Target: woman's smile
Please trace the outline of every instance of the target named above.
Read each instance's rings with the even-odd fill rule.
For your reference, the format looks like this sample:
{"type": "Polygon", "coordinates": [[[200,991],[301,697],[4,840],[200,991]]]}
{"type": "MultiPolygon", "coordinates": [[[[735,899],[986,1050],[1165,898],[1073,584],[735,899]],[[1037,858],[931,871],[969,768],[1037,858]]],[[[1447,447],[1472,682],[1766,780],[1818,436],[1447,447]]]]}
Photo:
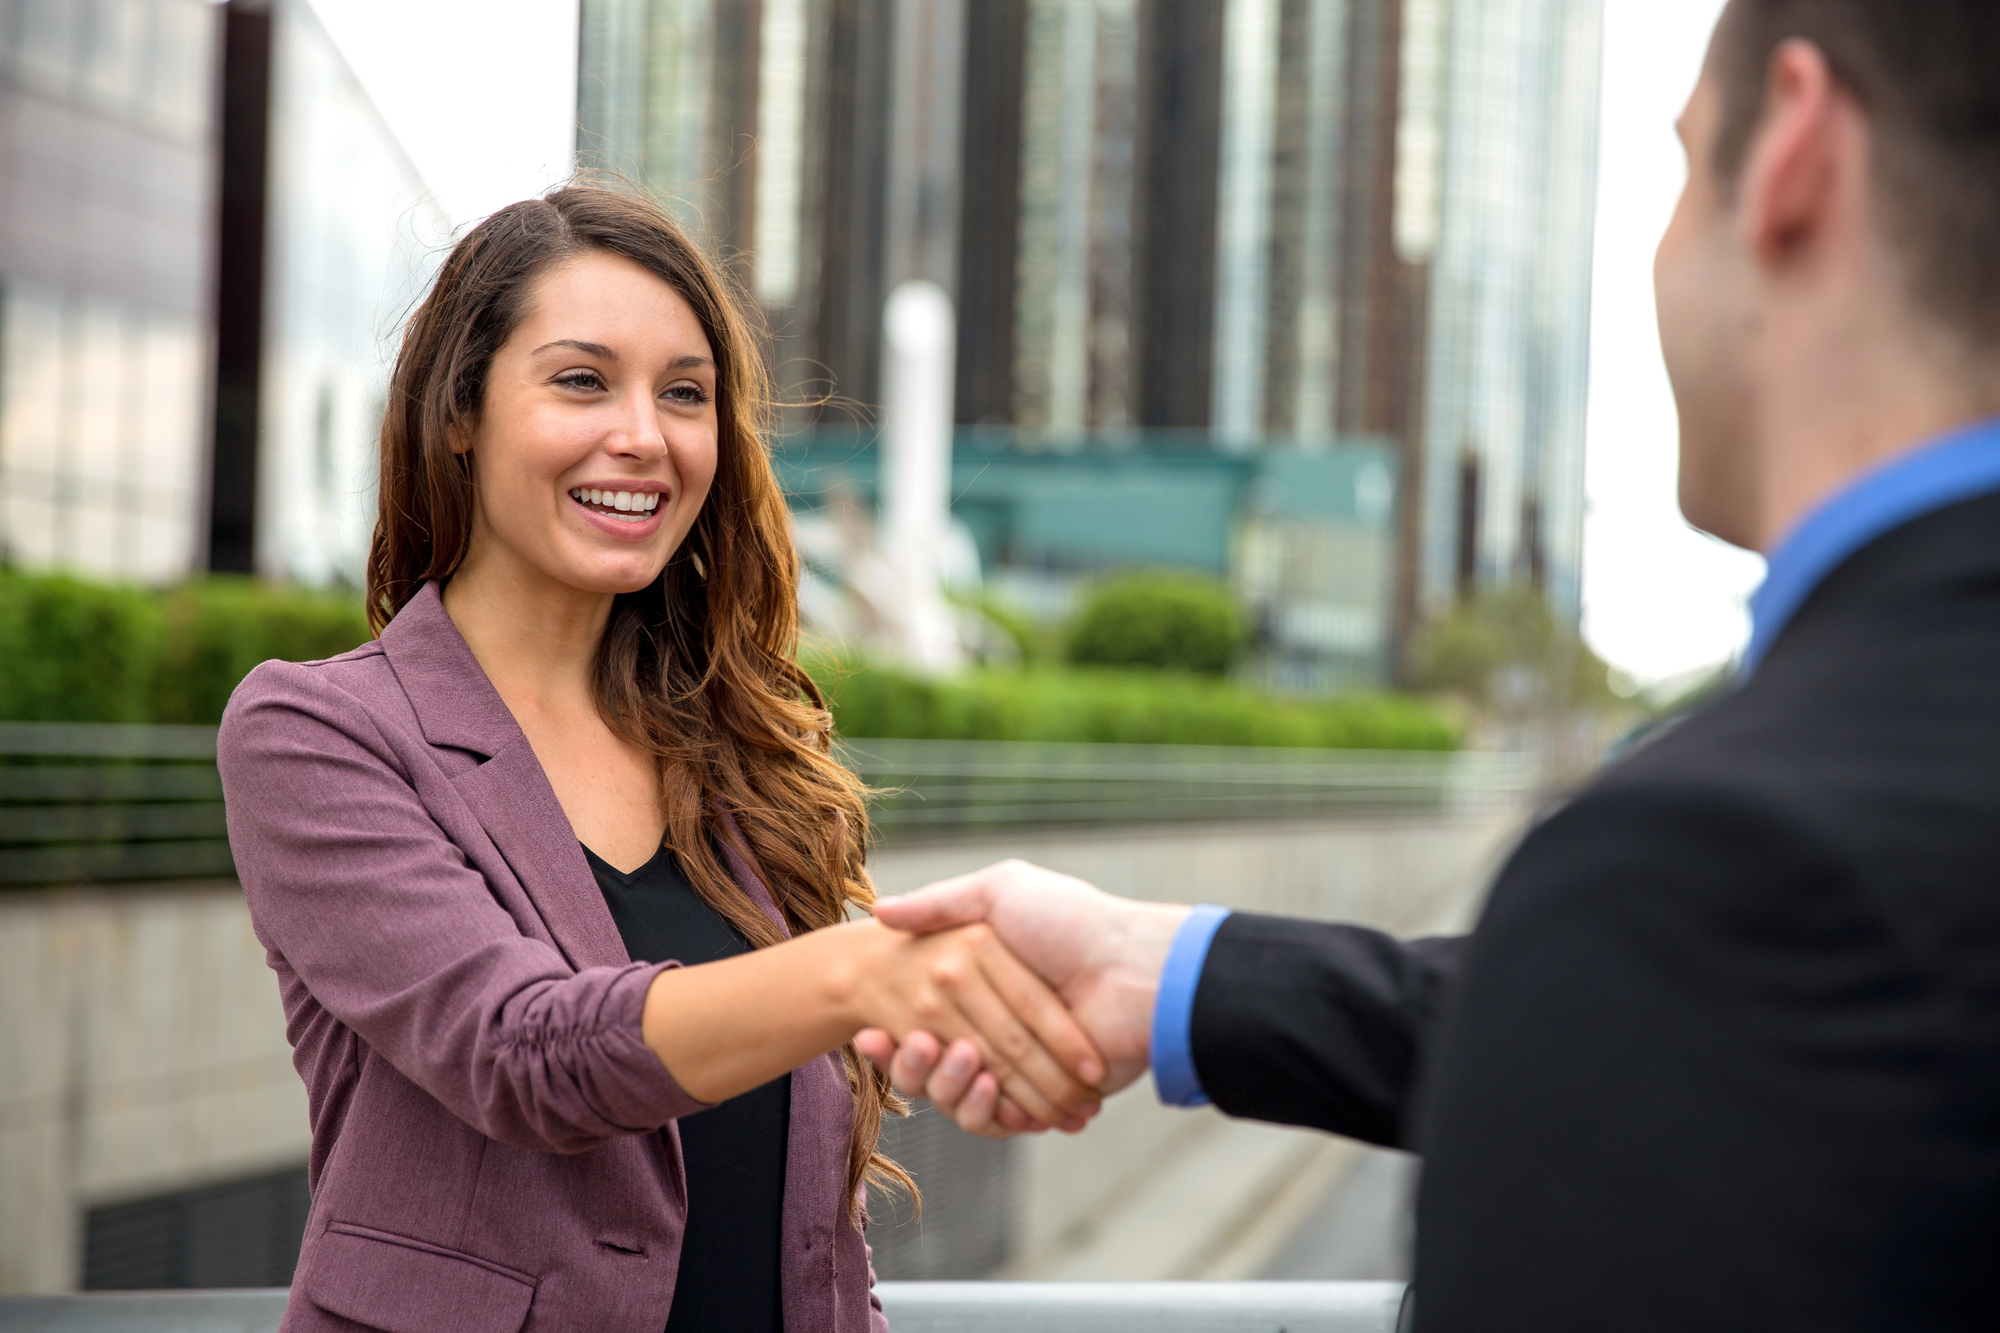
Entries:
{"type": "Polygon", "coordinates": [[[672,499],[657,482],[615,482],[607,485],[574,486],[568,489],[568,499],[595,528],[619,540],[637,541],[651,538],[663,525],[672,506],[662,504],[672,499]]]}

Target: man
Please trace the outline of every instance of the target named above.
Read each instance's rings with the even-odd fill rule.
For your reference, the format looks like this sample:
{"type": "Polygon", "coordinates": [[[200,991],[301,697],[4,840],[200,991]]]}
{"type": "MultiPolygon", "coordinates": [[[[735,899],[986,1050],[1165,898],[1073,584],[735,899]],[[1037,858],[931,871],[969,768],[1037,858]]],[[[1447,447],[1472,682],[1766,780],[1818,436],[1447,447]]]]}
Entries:
{"type": "MultiPolygon", "coordinates": [[[[1152,1065],[1162,1098],[1421,1151],[1415,1314],[1419,1330],[1964,1329],[2000,1325],[2000,419],[2000,5],[1990,0],[1731,0],[1681,125],[1690,179],[1655,264],[1660,326],[1681,419],[1681,507],[1696,526],[1771,557],[1738,689],[1607,771],[1524,839],[1470,939],[1404,943],[1357,928],[1129,902],[1015,862],[880,905],[889,924],[922,931],[981,917],[1063,993],[1123,1081],[1152,1065]]],[[[870,1053],[978,1130],[1015,1123],[965,1057],[918,1034],[899,1052],[872,1035],[870,1053]]]]}

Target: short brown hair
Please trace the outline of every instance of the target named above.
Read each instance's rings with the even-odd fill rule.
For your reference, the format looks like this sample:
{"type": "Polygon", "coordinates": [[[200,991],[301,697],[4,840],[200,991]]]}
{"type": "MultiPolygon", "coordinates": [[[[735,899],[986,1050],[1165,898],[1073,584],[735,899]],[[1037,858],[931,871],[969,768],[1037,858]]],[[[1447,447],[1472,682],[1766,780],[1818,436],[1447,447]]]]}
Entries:
{"type": "Polygon", "coordinates": [[[2000,266],[1992,252],[2000,225],[2000,0],[1730,0],[1717,28],[1714,59],[1724,106],[1713,161],[1725,180],[1737,177],[1764,109],[1769,65],[1777,45],[1792,38],[1810,42],[1823,53],[1836,78],[1866,109],[1874,133],[1877,192],[1892,239],[1905,258],[1913,299],[1978,350],[2000,351],[2000,266]]]}

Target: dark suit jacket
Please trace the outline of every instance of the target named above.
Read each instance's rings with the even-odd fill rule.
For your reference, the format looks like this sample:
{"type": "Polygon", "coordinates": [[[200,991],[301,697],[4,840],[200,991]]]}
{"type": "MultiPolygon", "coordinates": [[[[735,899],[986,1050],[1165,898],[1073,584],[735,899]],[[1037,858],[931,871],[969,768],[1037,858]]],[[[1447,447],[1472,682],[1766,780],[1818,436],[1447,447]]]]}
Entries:
{"type": "Polygon", "coordinates": [[[1197,990],[1192,1035],[1197,1074],[1227,1113],[1321,1128],[1423,1152],[1414,1302],[1419,1333],[1446,1330],[1970,1329],[2000,1326],[2000,496],[1984,497],[1926,516],[1856,552],[1813,592],[1750,682],[1611,768],[1530,833],[1499,879],[1471,938],[1402,944],[1362,929],[1235,916],[1218,933],[1197,990]]]}
{"type": "MultiPolygon", "coordinates": [[[[688,1205],[676,1118],[701,1110],[640,1039],[642,1003],[659,966],[631,961],[570,824],[530,746],[443,608],[435,585],[426,585],[375,641],[329,662],[263,664],[237,688],[223,720],[218,749],[232,847],[255,927],[276,975],[312,1120],[311,1205],[284,1333],[580,1330],[659,1333],[671,1305],[688,1205]]],[[[837,1052],[793,1071],[781,1247],[784,1326],[802,1333],[882,1333],[866,1242],[850,1220],[845,1172],[853,1105],[837,1052]]],[[[724,845],[739,883],[784,928],[776,903],[748,863],[724,845]]]]}

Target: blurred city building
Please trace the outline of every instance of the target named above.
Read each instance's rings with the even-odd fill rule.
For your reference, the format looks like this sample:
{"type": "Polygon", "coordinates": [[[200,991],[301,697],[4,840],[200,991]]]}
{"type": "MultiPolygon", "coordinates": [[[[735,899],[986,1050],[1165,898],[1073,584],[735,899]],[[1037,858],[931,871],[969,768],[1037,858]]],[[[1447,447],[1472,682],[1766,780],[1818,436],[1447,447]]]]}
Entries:
{"type": "Polygon", "coordinates": [[[0,0],[0,559],[160,583],[206,567],[308,581],[358,580],[371,519],[374,439],[392,338],[445,225],[421,180],[304,0],[0,0]]]}
{"type": "MultiPolygon", "coordinates": [[[[1298,692],[1379,680],[1387,643],[1396,453],[1387,441],[1320,449],[1218,450],[1205,430],[1100,432],[1053,451],[1039,435],[998,426],[961,427],[954,444],[951,482],[955,541],[945,560],[947,580],[959,594],[983,592],[1045,621],[1059,620],[1073,610],[1078,572],[1132,565],[1182,568],[1234,579],[1258,615],[1257,638],[1264,652],[1252,669],[1269,685],[1298,692]]],[[[798,509],[794,522],[806,568],[802,605],[817,628],[837,638],[866,640],[871,621],[890,613],[872,604],[897,594],[854,572],[870,551],[864,514],[879,492],[878,452],[866,428],[826,426],[776,440],[773,451],[780,478],[798,509]]]]}
{"type": "Polygon", "coordinates": [[[207,0],[161,0],[148,4],[89,4],[66,0],[7,0],[0,4],[0,555],[12,561],[160,580],[179,575],[197,562],[202,551],[212,290],[216,10],[207,0]]]}
{"type": "MultiPolygon", "coordinates": [[[[964,427],[1006,427],[1015,471],[1043,466],[1072,486],[1085,476],[1066,456],[1145,441],[1153,430],[1195,433],[1214,456],[1388,450],[1393,523],[1376,552],[1305,516],[1273,526],[1248,502],[1271,491],[1243,486],[1229,573],[1307,682],[1345,683],[1364,657],[1378,678],[1421,621],[1478,587],[1534,582],[1566,618],[1578,614],[1583,424],[1601,0],[592,0],[582,0],[579,160],[633,178],[671,203],[762,303],[793,429],[843,424],[880,401],[880,313],[887,291],[911,277],[940,283],[957,304],[956,418],[964,427]],[[1370,634],[1329,643],[1287,628],[1338,622],[1317,586],[1350,585],[1372,561],[1386,582],[1370,634]]],[[[1141,544],[1110,550],[1080,504],[1075,541],[980,546],[982,556],[1048,580],[1161,557],[1141,544]]],[[[959,516],[974,528],[987,498],[966,495],[959,516]]]]}
{"type": "MultiPolygon", "coordinates": [[[[164,584],[205,568],[316,582],[359,579],[372,512],[373,448],[392,338],[445,227],[416,173],[304,0],[0,0],[0,564],[68,569],[98,577],[164,584]]],[[[72,834],[79,825],[45,802],[84,790],[136,794],[132,844],[154,860],[121,877],[106,863],[37,875],[8,847],[13,879],[65,881],[53,895],[10,888],[0,905],[0,993],[9,1032],[41,1032],[0,1052],[0,1290],[281,1284],[289,1280],[305,1215],[308,1118],[271,987],[234,881],[221,878],[229,869],[209,738],[190,767],[170,727],[160,770],[121,752],[108,778],[57,760],[78,752],[0,751],[0,816],[19,837],[72,834]],[[162,835],[205,832],[207,854],[176,864],[162,835]],[[130,892],[74,891],[73,882],[151,881],[130,892]]]]}

